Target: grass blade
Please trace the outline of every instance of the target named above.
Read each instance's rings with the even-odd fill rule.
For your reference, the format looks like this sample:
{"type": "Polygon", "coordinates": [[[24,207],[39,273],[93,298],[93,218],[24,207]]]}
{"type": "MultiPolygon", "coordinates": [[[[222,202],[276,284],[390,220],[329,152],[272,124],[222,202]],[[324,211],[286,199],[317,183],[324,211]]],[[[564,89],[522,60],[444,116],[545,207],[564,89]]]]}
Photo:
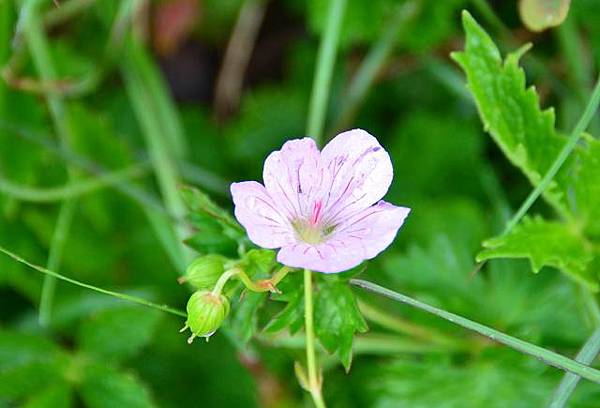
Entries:
{"type": "Polygon", "coordinates": [[[411,306],[435,315],[439,317],[489,338],[512,348],[520,352],[534,357],[547,364],[555,367],[578,375],[596,383],[600,384],[600,371],[561,355],[536,345],[524,341],[463,317],[427,304],[407,296],[383,287],[368,281],[356,279],[351,279],[351,284],[368,291],[395,301],[407,304],[411,306]]]}

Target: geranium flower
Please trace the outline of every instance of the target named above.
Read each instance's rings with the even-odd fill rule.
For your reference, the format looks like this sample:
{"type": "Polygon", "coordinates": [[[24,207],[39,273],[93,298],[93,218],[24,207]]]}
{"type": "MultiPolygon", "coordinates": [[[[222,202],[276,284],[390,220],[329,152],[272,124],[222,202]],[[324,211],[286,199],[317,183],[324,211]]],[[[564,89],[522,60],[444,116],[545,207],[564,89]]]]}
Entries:
{"type": "Polygon", "coordinates": [[[272,152],[265,161],[263,172],[264,186],[254,180],[231,184],[236,218],[245,228],[251,241],[264,248],[280,248],[277,258],[280,263],[292,267],[305,268],[326,273],[334,273],[349,270],[365,260],[373,258],[390,245],[411,209],[396,206],[381,200],[386,193],[393,179],[393,169],[389,155],[373,136],[360,128],[339,134],[319,152],[314,140],[307,138],[287,141],[280,150],[272,152]]]}

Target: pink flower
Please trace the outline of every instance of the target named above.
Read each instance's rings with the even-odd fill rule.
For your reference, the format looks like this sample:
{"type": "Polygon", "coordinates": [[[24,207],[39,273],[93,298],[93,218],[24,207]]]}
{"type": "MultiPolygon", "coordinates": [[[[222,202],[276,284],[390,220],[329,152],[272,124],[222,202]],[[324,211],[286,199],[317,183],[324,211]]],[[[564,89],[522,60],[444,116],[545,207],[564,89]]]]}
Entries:
{"type": "Polygon", "coordinates": [[[373,258],[390,245],[410,211],[409,207],[398,207],[381,200],[386,193],[393,178],[393,169],[389,155],[372,135],[361,129],[355,129],[338,135],[320,151],[310,137],[286,142],[281,149],[270,154],[265,161],[263,172],[264,185],[253,181],[235,183],[231,185],[236,217],[245,228],[251,241],[264,248],[281,248],[276,259],[284,265],[328,273],[342,272],[355,267],[365,260],[373,258]]]}

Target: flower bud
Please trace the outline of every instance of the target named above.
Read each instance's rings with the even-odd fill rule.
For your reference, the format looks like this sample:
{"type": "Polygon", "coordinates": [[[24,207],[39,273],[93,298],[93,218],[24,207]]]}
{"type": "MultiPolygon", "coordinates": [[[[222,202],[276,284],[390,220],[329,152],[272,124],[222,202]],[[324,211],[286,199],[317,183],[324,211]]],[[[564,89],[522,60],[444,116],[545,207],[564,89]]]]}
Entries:
{"type": "Polygon", "coordinates": [[[210,254],[195,259],[188,267],[184,276],[179,282],[189,282],[194,288],[199,290],[212,289],[216,283],[218,279],[224,272],[224,263],[227,259],[222,256],[214,254],[210,254]]]}
{"type": "Polygon", "coordinates": [[[187,304],[187,312],[188,316],[186,326],[190,328],[192,335],[188,341],[190,344],[195,337],[203,337],[208,339],[221,325],[229,313],[230,307],[228,299],[222,295],[216,295],[209,291],[196,291],[190,298],[187,304]]]}

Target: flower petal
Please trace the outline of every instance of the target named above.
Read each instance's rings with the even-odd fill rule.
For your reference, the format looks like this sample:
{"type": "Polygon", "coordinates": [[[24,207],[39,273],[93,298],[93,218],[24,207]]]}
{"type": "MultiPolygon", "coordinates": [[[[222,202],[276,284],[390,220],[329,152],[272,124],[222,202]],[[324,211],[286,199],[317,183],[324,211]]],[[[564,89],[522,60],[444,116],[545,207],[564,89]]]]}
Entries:
{"type": "Polygon", "coordinates": [[[332,236],[328,242],[345,242],[360,243],[360,247],[365,259],[372,259],[385,249],[391,244],[411,210],[410,208],[396,206],[382,200],[376,204],[348,218],[344,223],[337,226],[332,236]]]}
{"type": "Polygon", "coordinates": [[[272,152],[265,161],[263,172],[263,178],[266,189],[279,209],[284,211],[289,220],[297,219],[310,213],[310,206],[314,197],[319,193],[322,177],[319,175],[323,172],[319,165],[320,153],[314,141],[309,138],[290,140],[282,146],[281,150],[272,152]]]}
{"type": "Polygon", "coordinates": [[[292,267],[305,268],[320,272],[329,273],[343,272],[357,266],[365,260],[372,259],[391,244],[410,211],[409,208],[395,206],[384,201],[380,202],[356,214],[345,223],[339,226],[330,239],[323,243],[315,246],[301,243],[282,247],[278,254],[278,261],[292,267]]]}
{"type": "Polygon", "coordinates": [[[393,179],[393,168],[389,155],[372,135],[362,129],[354,129],[340,134],[328,143],[321,152],[321,163],[330,175],[328,188],[329,192],[327,197],[324,212],[330,221],[335,221],[336,217],[354,213],[370,206],[382,198],[386,193],[393,179]]]}
{"type": "Polygon", "coordinates": [[[246,182],[232,183],[230,188],[235,206],[235,215],[237,219],[245,228],[251,241],[260,246],[266,248],[277,248],[289,244],[294,241],[292,228],[286,218],[277,207],[267,192],[264,186],[259,183],[252,181],[246,182]]]}

